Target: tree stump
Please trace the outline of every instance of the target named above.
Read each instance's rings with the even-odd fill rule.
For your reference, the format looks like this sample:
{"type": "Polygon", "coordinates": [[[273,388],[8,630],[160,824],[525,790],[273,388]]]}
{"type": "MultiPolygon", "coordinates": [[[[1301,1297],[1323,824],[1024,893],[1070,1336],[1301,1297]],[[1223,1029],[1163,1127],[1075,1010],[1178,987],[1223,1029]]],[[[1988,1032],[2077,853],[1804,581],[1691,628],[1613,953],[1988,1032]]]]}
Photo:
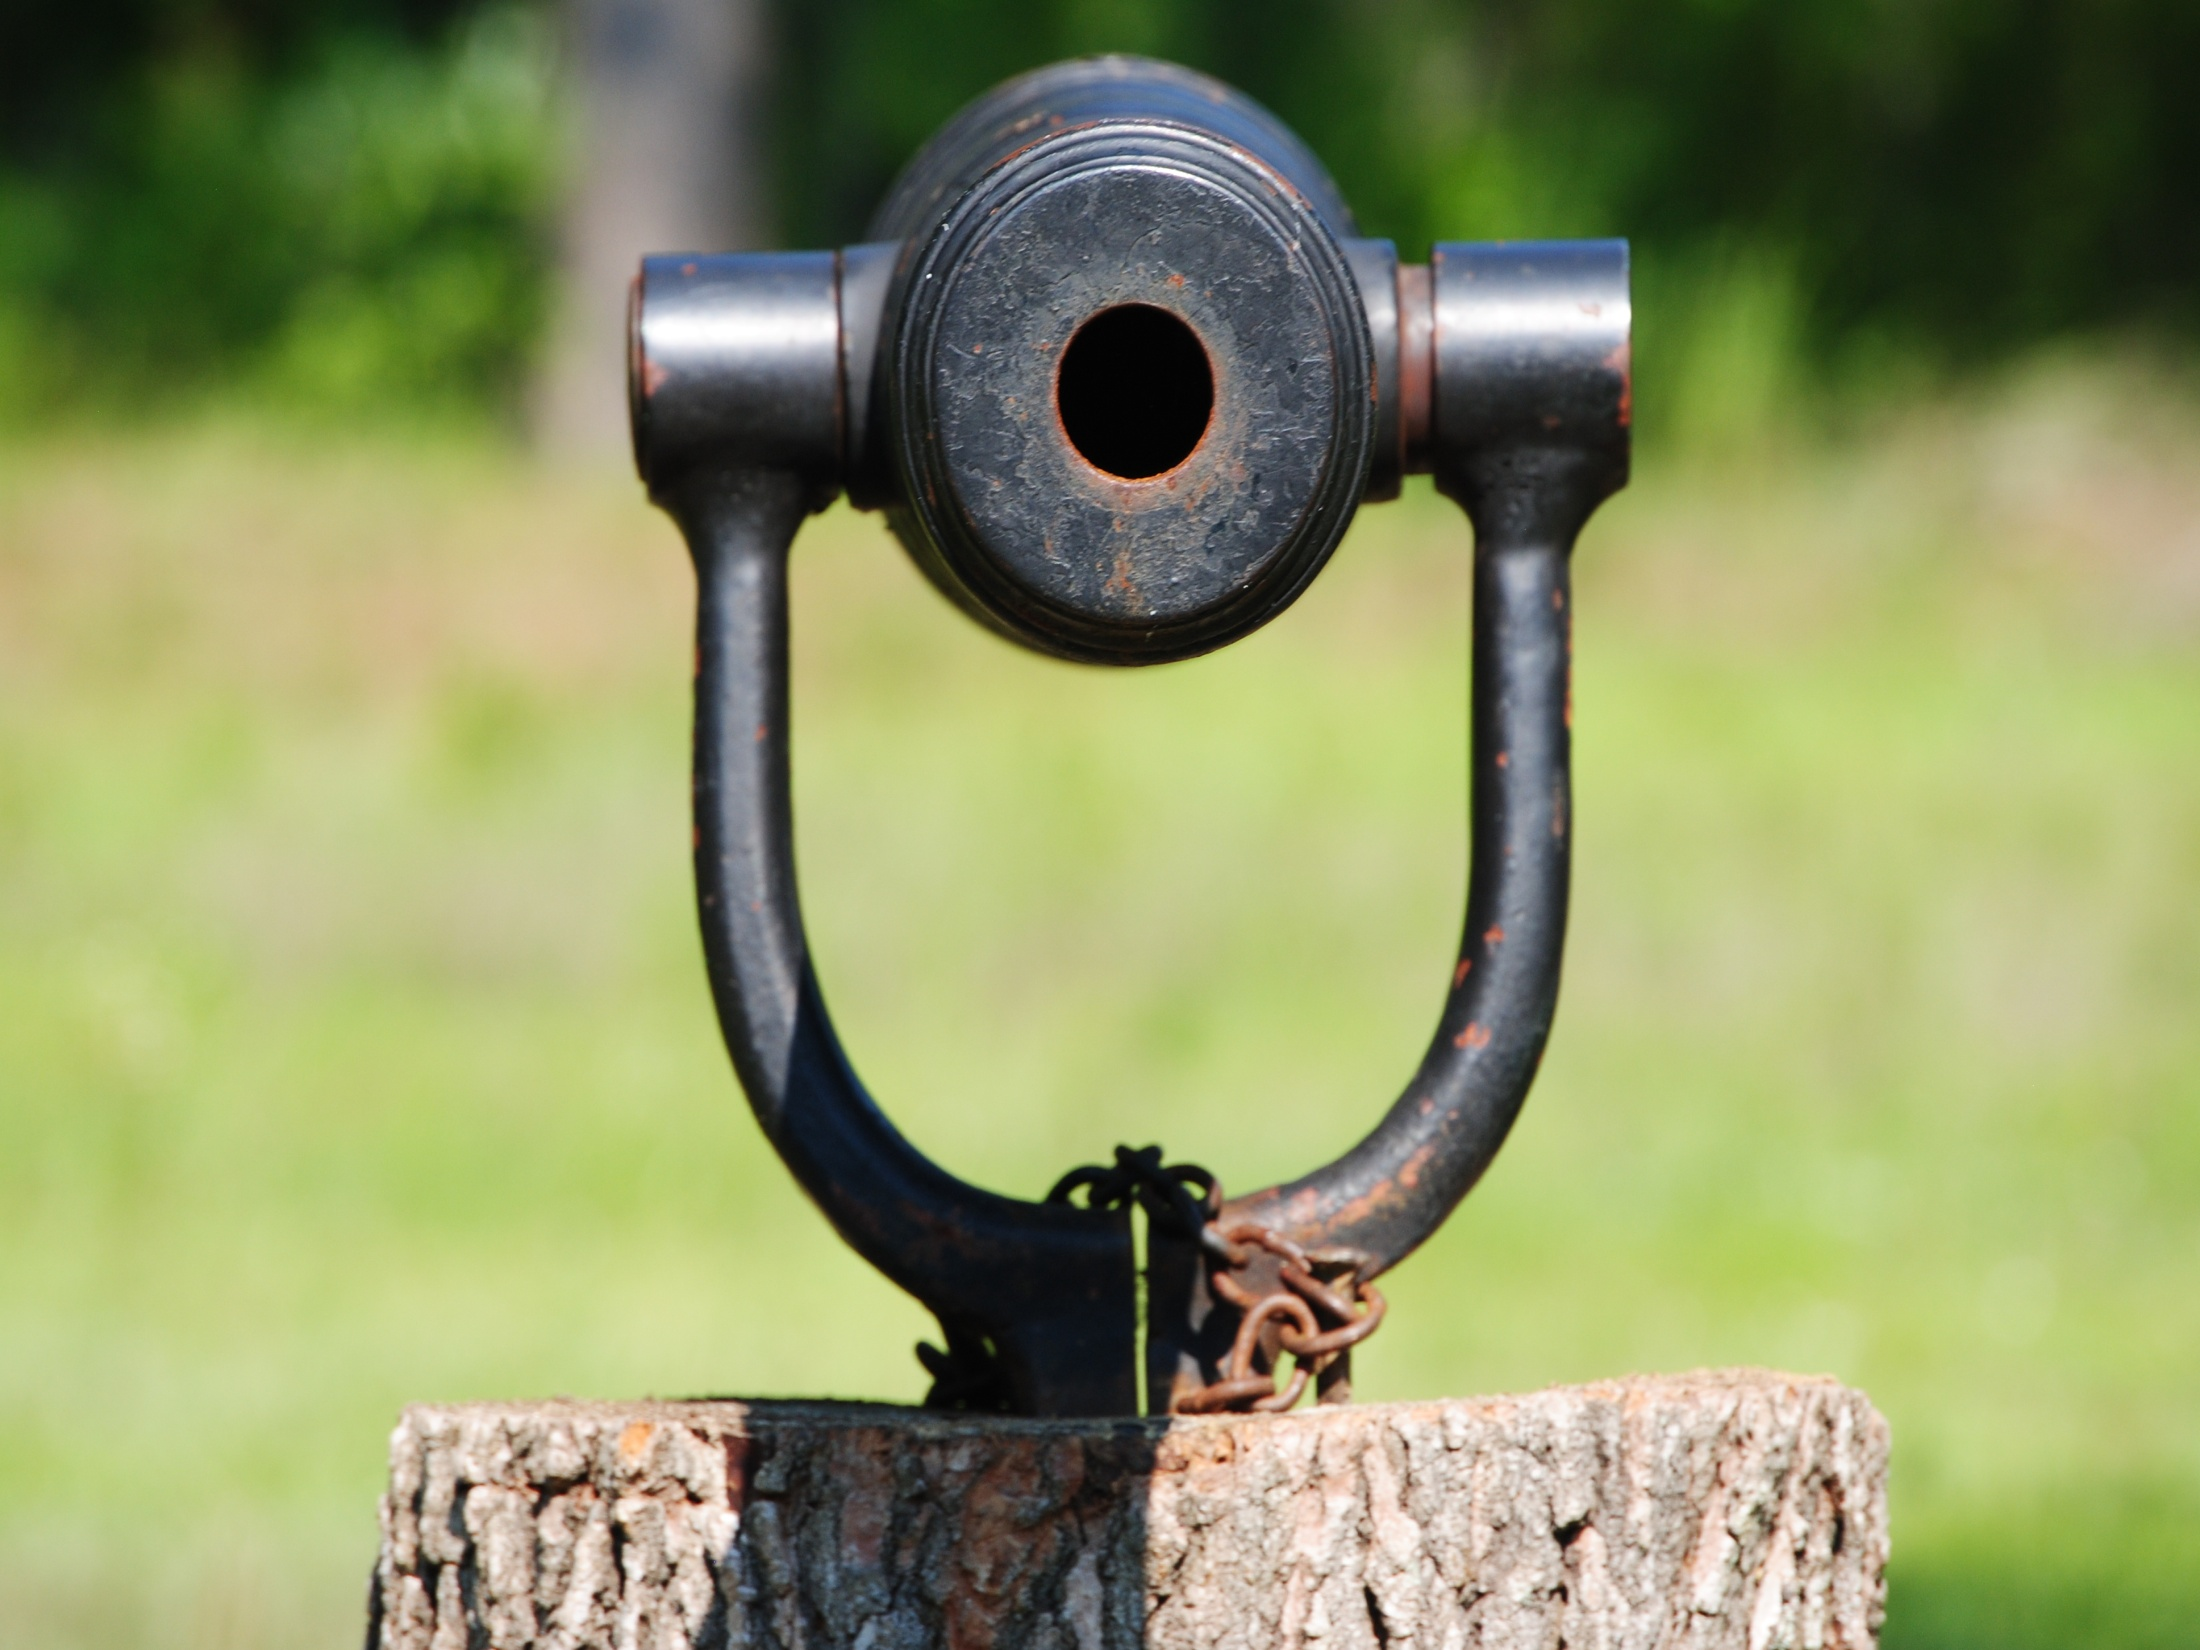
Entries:
{"type": "Polygon", "coordinates": [[[1511,1397],[1156,1421],[1027,1421],[851,1404],[773,1402],[513,1403],[409,1408],[394,1434],[368,1642],[371,1650],[581,1650],[1135,1650],[1440,1650],[1666,1646],[1870,1650],[1883,1617],[1887,1427],[1863,1395],[1827,1379],[1731,1371],[1614,1381],[1511,1397]]]}

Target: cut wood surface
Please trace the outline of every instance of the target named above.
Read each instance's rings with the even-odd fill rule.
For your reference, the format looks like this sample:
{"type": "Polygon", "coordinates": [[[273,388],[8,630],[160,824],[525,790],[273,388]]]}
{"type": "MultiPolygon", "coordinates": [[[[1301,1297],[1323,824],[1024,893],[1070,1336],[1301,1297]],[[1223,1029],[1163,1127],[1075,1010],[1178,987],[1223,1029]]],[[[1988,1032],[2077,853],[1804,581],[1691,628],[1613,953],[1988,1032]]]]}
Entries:
{"type": "Polygon", "coordinates": [[[625,1650],[1024,1650],[1271,1650],[1320,1643],[1326,1650],[1698,1646],[1867,1650],[1881,1623],[1887,1550],[1885,1424],[1862,1394],[1825,1379],[1729,1371],[1619,1380],[1519,1396],[1161,1421],[1023,1421],[864,1405],[778,1402],[499,1403],[409,1408],[394,1434],[368,1643],[384,1650],[607,1646],[625,1650]]]}

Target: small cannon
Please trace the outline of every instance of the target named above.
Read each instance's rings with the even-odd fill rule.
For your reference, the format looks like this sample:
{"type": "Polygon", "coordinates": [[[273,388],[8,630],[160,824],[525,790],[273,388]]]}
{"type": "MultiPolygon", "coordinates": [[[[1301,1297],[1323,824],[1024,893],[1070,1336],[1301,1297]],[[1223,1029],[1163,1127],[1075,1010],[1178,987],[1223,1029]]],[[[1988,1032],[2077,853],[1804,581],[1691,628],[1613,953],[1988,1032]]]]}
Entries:
{"type": "Polygon", "coordinates": [[[935,1405],[1035,1415],[1131,1415],[1164,1412],[1289,1407],[1312,1379],[1326,1402],[1349,1397],[1349,1351],[1382,1317],[1374,1279],[1425,1241],[1478,1180],[1502,1144],[1534,1077],[1553,1017],[1569,891],[1570,550],[1589,513],[1627,480],[1630,437],[1628,248],[1620,241],[1440,243],[1421,267],[1366,238],[1316,158],[1270,114],[1212,79],[1150,60],[1103,58],[1061,64],[1010,81],[966,108],[916,156],[877,212],[867,242],[835,252],[649,257],[633,287],[630,372],[635,457],[645,484],[685,533],[700,583],[694,746],[695,867],[709,979],[733,1063],[765,1134],[841,1236],[939,1317],[945,1349],[923,1348],[935,1405]],[[1470,885],[1462,944],[1431,1045],[1406,1090],[1353,1150],[1289,1183],[1228,1198],[1213,1175],[1147,1148],[1066,1176],[1045,1201],[1021,1201],[965,1184],[917,1152],[869,1095],[841,1048],[809,962],[793,867],[788,730],[787,556],[802,519],[838,495],[880,510],[933,585],[979,623],[1044,654],[1106,666],[1174,661],[1228,644],[1279,614],[1318,575],[1361,502],[1392,498],[1407,473],[1430,473],[1474,524],[1470,885]],[[1137,1369],[1133,1204],[1148,1216],[1145,1368],[1137,1369]]]}

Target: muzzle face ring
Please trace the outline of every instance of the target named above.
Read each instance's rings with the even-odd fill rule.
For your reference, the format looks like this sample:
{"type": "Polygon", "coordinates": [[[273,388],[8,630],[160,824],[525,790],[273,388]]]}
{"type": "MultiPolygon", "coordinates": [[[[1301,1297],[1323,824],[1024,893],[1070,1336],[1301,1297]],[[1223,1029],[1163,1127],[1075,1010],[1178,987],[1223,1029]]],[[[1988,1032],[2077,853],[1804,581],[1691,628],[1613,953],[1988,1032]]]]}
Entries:
{"type": "Polygon", "coordinates": [[[1367,478],[1373,421],[1372,338],[1342,250],[1314,210],[1280,174],[1212,135],[1153,121],[1110,121],[1062,132],[1014,154],[959,199],[908,268],[889,370],[889,441],[903,503],[891,517],[920,565],[949,597],[995,630],[1046,653],[1093,663],[1148,663],[1190,656],[1231,642],[1280,612],[1318,572],[1347,526],[1367,478]]]}

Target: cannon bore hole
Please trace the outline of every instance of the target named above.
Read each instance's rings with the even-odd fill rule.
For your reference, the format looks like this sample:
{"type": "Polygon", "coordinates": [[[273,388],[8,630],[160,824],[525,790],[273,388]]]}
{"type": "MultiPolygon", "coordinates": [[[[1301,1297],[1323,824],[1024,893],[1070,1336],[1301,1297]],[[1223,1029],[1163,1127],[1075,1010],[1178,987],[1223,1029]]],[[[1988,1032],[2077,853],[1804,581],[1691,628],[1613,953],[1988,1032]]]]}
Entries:
{"type": "Polygon", "coordinates": [[[1081,326],[1062,355],[1056,386],[1059,414],[1066,434],[1079,453],[1096,468],[1127,480],[1156,476],[1179,465],[1198,446],[1208,426],[1213,406],[1213,379],[1207,353],[1194,331],[1175,315],[1150,305],[1130,304],[1101,311],[1081,326]]]}

